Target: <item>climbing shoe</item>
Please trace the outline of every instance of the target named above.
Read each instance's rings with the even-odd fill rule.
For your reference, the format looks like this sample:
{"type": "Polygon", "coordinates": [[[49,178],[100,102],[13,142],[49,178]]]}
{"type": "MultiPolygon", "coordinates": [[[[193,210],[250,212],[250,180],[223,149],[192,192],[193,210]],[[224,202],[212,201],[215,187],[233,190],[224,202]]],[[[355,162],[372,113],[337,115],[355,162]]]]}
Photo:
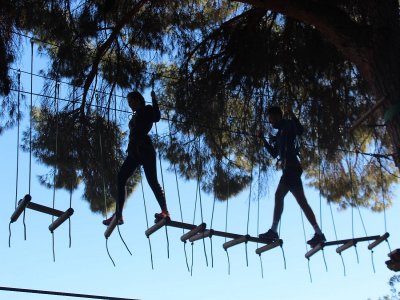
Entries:
{"type": "Polygon", "coordinates": [[[325,234],[318,234],[316,232],[312,239],[308,240],[307,243],[308,244],[313,248],[319,244],[325,243],[326,239],[324,235],[325,234]]]}
{"type": "Polygon", "coordinates": [[[270,229],[265,233],[259,234],[259,238],[266,240],[269,242],[272,242],[278,239],[279,239],[279,235],[274,231],[271,229],[270,229]]]}
{"type": "Polygon", "coordinates": [[[162,219],[166,218],[170,219],[170,215],[168,211],[162,211],[161,213],[157,213],[154,215],[155,219],[155,222],[157,222],[162,219]]]}
{"type": "MultiPolygon", "coordinates": [[[[103,220],[103,224],[107,226],[111,223],[112,220],[115,216],[115,212],[112,216],[105,220],[103,220]]],[[[118,221],[117,225],[121,225],[124,224],[124,221],[122,216],[121,216],[118,221]]]]}

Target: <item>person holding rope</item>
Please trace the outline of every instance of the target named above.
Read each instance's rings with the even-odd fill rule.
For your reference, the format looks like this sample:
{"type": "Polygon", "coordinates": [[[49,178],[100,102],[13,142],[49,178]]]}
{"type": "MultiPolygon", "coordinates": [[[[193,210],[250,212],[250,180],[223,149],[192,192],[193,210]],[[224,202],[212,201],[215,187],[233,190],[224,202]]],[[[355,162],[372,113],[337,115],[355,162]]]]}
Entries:
{"type": "Polygon", "coordinates": [[[125,186],[127,181],[141,164],[143,167],[146,178],[152,190],[161,209],[161,213],[155,213],[156,220],[164,218],[169,218],[169,214],[163,189],[160,185],[157,178],[156,161],[156,153],[150,137],[148,134],[151,129],[154,122],[159,122],[161,115],[154,90],[151,93],[152,105],[146,105],[144,97],[138,91],[132,91],[127,96],[127,100],[130,107],[134,113],[133,117],[129,123],[130,134],[129,135],[129,142],[127,152],[128,154],[118,173],[117,184],[117,195],[116,212],[109,218],[103,221],[103,224],[108,226],[115,214],[118,221],[118,225],[124,224],[122,213],[125,200],[125,186]]]}
{"type": "Polygon", "coordinates": [[[268,231],[258,236],[271,242],[279,238],[277,231],[283,210],[284,206],[284,198],[289,191],[293,194],[303,212],[315,231],[314,237],[307,242],[312,248],[317,245],[326,241],[325,237],[317,223],[315,216],[305,196],[301,176],[303,170],[299,160],[296,145],[296,137],[302,134],[304,129],[289,105],[286,110],[284,119],[282,111],[279,106],[270,106],[267,111],[268,117],[272,127],[278,130],[276,136],[270,136],[270,140],[272,145],[265,139],[263,129],[259,130],[259,136],[263,141],[266,148],[273,158],[279,157],[278,162],[282,170],[282,174],[275,195],[275,201],[272,226],[268,231]]]}

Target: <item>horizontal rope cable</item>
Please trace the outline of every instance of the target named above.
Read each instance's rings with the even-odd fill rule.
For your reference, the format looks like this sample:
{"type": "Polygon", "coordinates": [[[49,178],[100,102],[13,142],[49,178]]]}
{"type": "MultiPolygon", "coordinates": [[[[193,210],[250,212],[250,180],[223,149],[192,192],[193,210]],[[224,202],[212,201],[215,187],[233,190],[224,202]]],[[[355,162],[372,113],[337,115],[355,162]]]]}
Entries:
{"type": "Polygon", "coordinates": [[[69,297],[84,298],[95,299],[116,300],[135,300],[137,299],[129,298],[114,297],[106,296],[95,295],[85,294],[74,293],[60,292],[43,290],[29,289],[18,288],[6,287],[1,287],[0,285],[0,290],[4,291],[17,292],[26,293],[41,294],[58,296],[69,297]]]}

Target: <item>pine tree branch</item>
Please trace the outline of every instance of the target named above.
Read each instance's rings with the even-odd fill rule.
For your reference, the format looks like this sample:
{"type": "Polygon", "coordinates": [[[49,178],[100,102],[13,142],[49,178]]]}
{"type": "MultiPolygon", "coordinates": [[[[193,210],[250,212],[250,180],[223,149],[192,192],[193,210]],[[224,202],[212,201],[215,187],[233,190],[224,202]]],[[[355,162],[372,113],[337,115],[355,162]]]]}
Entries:
{"type": "Polygon", "coordinates": [[[305,23],[313,26],[322,33],[324,37],[337,47],[346,57],[353,56],[360,56],[359,52],[369,45],[371,30],[368,26],[364,26],[357,23],[350,18],[348,14],[330,1],[330,2],[313,0],[234,0],[234,1],[273,11],[298,20],[305,23]]]}
{"type": "Polygon", "coordinates": [[[98,71],[98,68],[101,60],[104,55],[109,48],[116,39],[122,29],[133,17],[149,0],[141,0],[129,11],[125,14],[121,20],[117,23],[110,35],[104,43],[97,48],[95,56],[92,63],[92,67],[90,71],[85,80],[81,106],[80,109],[83,114],[84,112],[84,106],[85,108],[87,94],[92,83],[98,71]]]}

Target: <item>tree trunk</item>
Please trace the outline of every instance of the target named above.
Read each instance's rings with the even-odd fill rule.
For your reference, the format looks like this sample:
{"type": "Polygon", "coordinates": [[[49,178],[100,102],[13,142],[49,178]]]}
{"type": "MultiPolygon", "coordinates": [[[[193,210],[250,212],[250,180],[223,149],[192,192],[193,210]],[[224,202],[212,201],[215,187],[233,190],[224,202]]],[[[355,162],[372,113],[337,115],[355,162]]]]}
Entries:
{"type": "MultiPolygon", "coordinates": [[[[369,26],[360,26],[342,11],[339,6],[335,6],[323,0],[237,0],[235,1],[250,4],[256,7],[273,11],[288,16],[315,27],[328,42],[334,45],[339,52],[356,66],[365,80],[370,84],[372,94],[378,99],[385,97],[385,102],[381,109],[382,116],[392,106],[400,103],[400,39],[399,6],[398,0],[368,0],[362,1],[358,4],[368,8],[369,26]]],[[[396,166],[400,169],[400,114],[397,114],[387,125],[387,130],[391,137],[394,158],[396,166]]]]}
{"type": "MultiPolygon", "coordinates": [[[[371,74],[366,78],[371,84],[373,91],[377,98],[385,97],[384,104],[381,109],[382,117],[388,109],[400,102],[400,35],[399,12],[399,4],[398,0],[393,0],[389,1],[373,1],[374,5],[369,8],[373,17],[373,34],[371,38],[371,55],[368,61],[369,67],[371,74]]],[[[393,151],[393,156],[396,165],[400,170],[400,115],[396,114],[393,118],[387,125],[387,129],[392,141],[393,151]]]]}

